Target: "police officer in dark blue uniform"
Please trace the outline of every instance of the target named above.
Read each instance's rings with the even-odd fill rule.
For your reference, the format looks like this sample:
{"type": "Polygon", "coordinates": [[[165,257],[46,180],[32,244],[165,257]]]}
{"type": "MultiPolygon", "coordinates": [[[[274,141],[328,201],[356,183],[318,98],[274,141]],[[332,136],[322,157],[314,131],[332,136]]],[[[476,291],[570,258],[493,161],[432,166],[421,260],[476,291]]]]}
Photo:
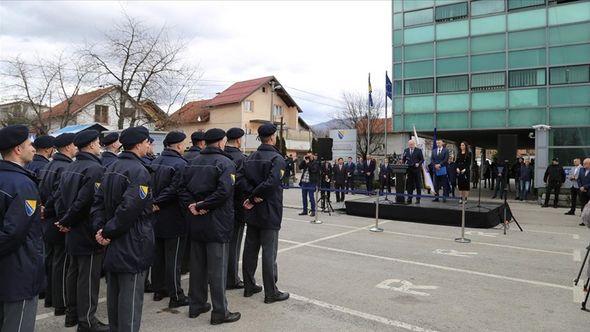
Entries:
{"type": "Polygon", "coordinates": [[[54,313],[57,317],[66,314],[65,278],[65,272],[69,263],[66,256],[65,245],[65,234],[61,232],[54,224],[56,221],[56,192],[62,172],[72,161],[76,149],[72,147],[72,143],[74,134],[69,133],[62,134],[55,139],[54,144],[58,148],[58,152],[54,154],[53,160],[46,165],[42,171],[43,175],[39,187],[41,202],[45,209],[44,228],[46,277],[47,275],[46,302],[49,299],[55,309],[54,313]]]}
{"type": "Polygon", "coordinates": [[[65,237],[54,224],[55,220],[55,198],[54,194],[59,182],[59,176],[64,167],[71,162],[77,150],[73,143],[74,133],[64,133],[54,139],[54,145],[57,150],[56,157],[41,170],[40,187],[40,191],[41,203],[45,210],[45,217],[43,222],[45,251],[46,281],[47,286],[45,292],[45,307],[55,307],[55,314],[59,316],[65,314],[65,305],[64,272],[67,268],[67,260],[64,247],[65,237]]]}
{"type": "Polygon", "coordinates": [[[100,143],[105,151],[101,155],[101,161],[104,167],[109,166],[113,162],[117,160],[118,153],[120,152],[121,145],[119,141],[119,133],[109,133],[100,139],[100,143]]]}
{"type": "Polygon", "coordinates": [[[236,165],[236,183],[234,187],[234,217],[235,221],[233,234],[229,247],[227,283],[227,289],[243,289],[244,285],[239,276],[239,260],[244,230],[244,216],[242,204],[244,200],[243,194],[240,185],[242,176],[241,171],[243,166],[244,154],[240,151],[241,143],[241,139],[245,133],[241,128],[230,128],[226,133],[227,141],[224,151],[229,155],[236,165]]]}
{"type": "Polygon", "coordinates": [[[285,161],[275,146],[276,140],[276,127],[269,123],[260,126],[257,132],[262,143],[255,152],[250,155],[244,162],[244,189],[247,198],[244,203],[247,228],[243,258],[244,296],[248,297],[261,291],[262,287],[256,285],[254,277],[257,265],[259,251],[262,246],[262,271],[265,296],[265,303],[271,303],[288,299],[290,294],[279,291],[276,285],[278,279],[276,261],[278,246],[278,234],[281,226],[283,206],[283,188],[281,184],[285,166],[285,161]]]}
{"type": "Polygon", "coordinates": [[[226,285],[228,252],[234,224],[233,194],[236,176],[235,165],[227,154],[223,150],[226,142],[225,131],[215,128],[207,131],[204,137],[208,147],[204,148],[198,157],[189,162],[184,171],[180,182],[179,193],[182,202],[189,212],[187,219],[189,223],[191,244],[191,256],[189,290],[190,303],[189,312],[189,317],[194,318],[210,310],[211,306],[207,302],[209,284],[211,292],[212,312],[210,321],[212,325],[234,322],[240,319],[240,313],[229,312],[225,292],[226,285]]]}
{"type": "MultiPolygon", "coordinates": [[[[191,134],[191,141],[193,146],[188,149],[184,154],[184,158],[188,161],[196,158],[200,154],[201,150],[205,148],[204,132],[200,131],[196,131],[191,134]]],[[[190,253],[190,241],[186,241],[186,244],[184,249],[184,253],[181,266],[181,273],[183,274],[188,273],[189,269],[190,253]]]]}
{"type": "Polygon", "coordinates": [[[191,134],[191,141],[193,145],[184,155],[184,158],[190,161],[191,160],[195,158],[200,154],[201,150],[205,148],[204,133],[201,131],[196,131],[191,134]]]}
{"type": "Polygon", "coordinates": [[[120,154],[117,161],[107,167],[100,186],[96,191],[91,213],[94,228],[97,232],[95,237],[98,243],[106,247],[103,266],[107,274],[107,302],[110,331],[139,331],[141,319],[144,293],[144,282],[146,271],[152,262],[154,249],[152,190],[150,173],[142,161],[149,148],[149,131],[144,126],[127,128],[120,134],[120,141],[124,149],[120,154]]]}
{"type": "Polygon", "coordinates": [[[45,279],[41,218],[41,207],[35,174],[25,169],[25,164],[32,161],[36,150],[28,138],[29,132],[26,126],[20,125],[13,125],[0,129],[0,153],[3,160],[0,160],[0,291],[0,331],[8,331],[33,332],[35,328],[38,294],[44,286],[45,279]]]}
{"type": "Polygon", "coordinates": [[[181,277],[180,265],[186,241],[186,219],[179,200],[177,192],[180,175],[188,162],[180,155],[184,150],[184,141],[186,136],[183,132],[173,131],[167,134],[163,142],[165,147],[161,155],[154,160],[150,166],[153,170],[152,177],[155,212],[156,221],[154,230],[155,236],[155,252],[154,263],[151,270],[152,284],[154,292],[154,300],[159,301],[166,297],[170,297],[169,308],[174,308],[188,305],[188,299],[185,295],[181,286],[180,275],[181,277]]]}
{"type": "Polygon", "coordinates": [[[54,151],[54,144],[55,138],[47,135],[42,136],[38,136],[33,143],[33,145],[36,151],[35,155],[32,161],[26,165],[26,169],[36,174],[40,181],[43,175],[42,170],[49,162],[54,151]]]}
{"type": "Polygon", "coordinates": [[[78,326],[77,331],[91,332],[108,331],[109,327],[98,320],[95,316],[97,307],[104,248],[97,243],[94,236],[95,235],[90,218],[90,211],[94,198],[95,190],[100,186],[104,172],[104,168],[99,157],[100,153],[99,132],[94,130],[87,130],[77,133],[74,139],[74,143],[79,150],[75,161],[66,167],[62,173],[57,193],[58,199],[58,220],[56,224],[66,235],[66,251],[70,260],[66,278],[67,312],[66,323],[77,322],[78,326]]]}

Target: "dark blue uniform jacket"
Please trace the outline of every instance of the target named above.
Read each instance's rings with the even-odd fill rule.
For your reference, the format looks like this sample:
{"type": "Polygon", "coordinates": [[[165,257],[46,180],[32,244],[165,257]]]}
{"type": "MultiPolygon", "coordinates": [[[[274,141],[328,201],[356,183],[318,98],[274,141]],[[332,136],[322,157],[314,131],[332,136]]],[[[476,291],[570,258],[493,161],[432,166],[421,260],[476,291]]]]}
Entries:
{"type": "Polygon", "coordinates": [[[190,161],[196,158],[200,154],[201,150],[200,148],[196,146],[192,146],[189,150],[185,152],[184,157],[186,160],[190,161]]]}
{"type": "Polygon", "coordinates": [[[47,243],[54,244],[65,244],[65,233],[59,231],[59,229],[54,224],[58,219],[59,209],[57,192],[61,176],[64,170],[72,161],[72,159],[65,155],[59,152],[53,155],[53,160],[43,169],[42,173],[44,174],[39,186],[39,191],[42,204],[45,208],[45,218],[43,223],[45,232],[44,236],[47,243]]]}
{"type": "Polygon", "coordinates": [[[42,179],[43,175],[43,168],[51,161],[49,160],[43,156],[38,154],[35,154],[32,161],[25,166],[26,169],[34,173],[39,181],[42,179]]]}
{"type": "Polygon", "coordinates": [[[243,191],[244,187],[243,182],[243,163],[245,159],[245,156],[237,147],[225,146],[225,152],[232,157],[230,158],[234,161],[236,168],[236,182],[234,188],[234,218],[237,223],[244,223],[244,210],[242,206],[245,199],[243,191]]]}
{"type": "Polygon", "coordinates": [[[115,153],[108,151],[104,151],[101,155],[101,162],[104,167],[108,167],[111,163],[115,162],[118,158],[118,157],[115,153]]]}

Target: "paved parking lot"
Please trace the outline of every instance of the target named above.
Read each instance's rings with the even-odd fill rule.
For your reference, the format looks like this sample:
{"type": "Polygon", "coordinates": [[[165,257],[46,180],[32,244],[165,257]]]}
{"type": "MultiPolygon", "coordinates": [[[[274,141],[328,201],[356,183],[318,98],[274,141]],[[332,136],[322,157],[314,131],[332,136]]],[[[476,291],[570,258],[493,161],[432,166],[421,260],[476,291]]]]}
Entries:
{"type": "MultiPolygon", "coordinates": [[[[141,331],[235,330],[252,331],[569,331],[588,331],[590,313],[583,312],[573,298],[583,295],[573,287],[572,281],[577,272],[590,238],[590,230],[577,225],[579,217],[564,216],[562,209],[543,209],[531,204],[512,203],[512,208],[526,232],[521,232],[514,226],[504,236],[501,229],[468,229],[468,236],[474,241],[470,244],[459,244],[452,240],[459,235],[459,228],[394,221],[382,221],[383,233],[374,233],[367,231],[375,220],[336,213],[331,216],[322,215],[323,225],[309,224],[311,218],[298,216],[298,209],[285,208],[279,258],[279,288],[292,294],[290,301],[264,305],[262,293],[245,299],[240,291],[228,291],[229,310],[242,312],[242,319],[237,323],[213,327],[208,324],[209,314],[189,320],[186,307],[176,311],[165,310],[168,301],[153,302],[149,293],[145,298],[141,331]]],[[[47,309],[39,308],[37,331],[74,331],[63,327],[63,317],[53,317],[47,309]]],[[[106,322],[106,287],[102,284],[98,316],[106,322]]],[[[286,204],[296,204],[298,196],[292,192],[286,194],[286,204]]],[[[182,285],[188,290],[187,275],[182,285]]]]}

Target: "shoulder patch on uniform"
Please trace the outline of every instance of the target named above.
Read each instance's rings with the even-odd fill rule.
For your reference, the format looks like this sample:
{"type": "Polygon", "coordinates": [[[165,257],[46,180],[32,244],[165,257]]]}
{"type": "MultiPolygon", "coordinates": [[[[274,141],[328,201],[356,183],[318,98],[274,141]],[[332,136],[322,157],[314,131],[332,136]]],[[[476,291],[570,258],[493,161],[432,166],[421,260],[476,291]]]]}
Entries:
{"type": "Polygon", "coordinates": [[[232,184],[235,184],[236,179],[236,175],[232,173],[231,172],[230,176],[232,180],[232,184]]]}
{"type": "Polygon", "coordinates": [[[37,200],[25,200],[25,211],[28,217],[32,216],[35,213],[37,204],[37,200]]]}
{"type": "Polygon", "coordinates": [[[149,191],[149,187],[146,185],[140,185],[139,188],[139,195],[141,199],[145,199],[147,196],[149,191]]]}
{"type": "Polygon", "coordinates": [[[99,182],[95,182],[95,188],[97,191],[100,187],[101,183],[99,182]]]}

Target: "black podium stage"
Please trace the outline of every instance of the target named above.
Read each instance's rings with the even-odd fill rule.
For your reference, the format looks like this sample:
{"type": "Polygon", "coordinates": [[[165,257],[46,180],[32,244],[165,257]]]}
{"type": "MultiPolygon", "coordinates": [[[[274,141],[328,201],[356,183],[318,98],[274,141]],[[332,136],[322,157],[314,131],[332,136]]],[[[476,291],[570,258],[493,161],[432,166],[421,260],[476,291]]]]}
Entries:
{"type": "MultiPolygon", "coordinates": [[[[379,219],[386,219],[442,225],[461,226],[461,205],[455,200],[450,200],[445,203],[439,202],[432,202],[431,199],[422,199],[421,204],[412,204],[394,203],[390,200],[395,198],[389,196],[389,202],[380,199],[379,214],[379,219]]],[[[477,201],[474,202],[470,201],[466,204],[466,227],[477,228],[490,228],[498,225],[503,217],[504,210],[504,206],[503,202],[482,202],[481,207],[477,207],[477,201]]],[[[345,201],[346,214],[365,217],[375,217],[375,197],[371,197],[355,200],[345,201]]]]}

